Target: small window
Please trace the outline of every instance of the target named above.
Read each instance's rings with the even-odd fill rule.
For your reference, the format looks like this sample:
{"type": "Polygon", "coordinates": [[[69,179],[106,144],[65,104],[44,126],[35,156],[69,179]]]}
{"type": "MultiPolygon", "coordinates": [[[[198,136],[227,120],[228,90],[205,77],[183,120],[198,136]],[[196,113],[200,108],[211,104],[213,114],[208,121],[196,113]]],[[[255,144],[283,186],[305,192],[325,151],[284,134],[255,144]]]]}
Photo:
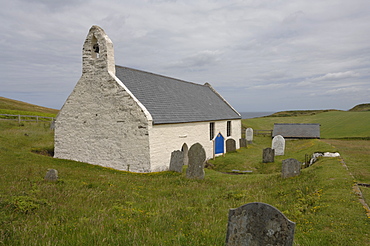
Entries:
{"type": "Polygon", "coordinates": [[[214,122],[211,122],[210,125],[210,139],[211,141],[214,137],[214,122]]]}
{"type": "Polygon", "coordinates": [[[231,121],[227,121],[227,136],[231,136],[231,121]]]}
{"type": "Polygon", "coordinates": [[[95,36],[93,36],[91,41],[92,47],[91,54],[92,58],[99,58],[99,45],[95,36]]]}

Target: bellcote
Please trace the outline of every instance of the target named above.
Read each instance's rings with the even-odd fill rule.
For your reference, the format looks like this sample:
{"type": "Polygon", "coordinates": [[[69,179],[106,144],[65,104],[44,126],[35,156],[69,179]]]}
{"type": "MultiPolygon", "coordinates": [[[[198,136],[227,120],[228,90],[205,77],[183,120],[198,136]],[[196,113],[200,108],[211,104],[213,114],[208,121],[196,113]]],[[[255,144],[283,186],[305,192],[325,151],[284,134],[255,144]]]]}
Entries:
{"type": "Polygon", "coordinates": [[[84,75],[84,73],[88,73],[102,71],[107,71],[115,74],[115,68],[114,53],[113,44],[109,37],[106,34],[103,29],[98,26],[93,25],[90,29],[83,46],[83,67],[82,71],[84,75]]]}

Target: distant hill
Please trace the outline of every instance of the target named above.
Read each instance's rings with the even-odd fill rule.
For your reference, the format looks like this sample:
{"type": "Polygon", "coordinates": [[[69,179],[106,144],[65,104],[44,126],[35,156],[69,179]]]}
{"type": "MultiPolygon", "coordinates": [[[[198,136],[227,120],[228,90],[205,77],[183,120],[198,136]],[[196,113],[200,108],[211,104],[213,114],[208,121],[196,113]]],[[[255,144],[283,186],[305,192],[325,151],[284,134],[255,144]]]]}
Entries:
{"type": "Polygon", "coordinates": [[[59,110],[43,107],[27,103],[15,100],[2,97],[0,97],[0,109],[9,110],[27,111],[45,113],[52,114],[56,114],[60,111],[59,110]]]}
{"type": "Polygon", "coordinates": [[[326,110],[301,110],[289,111],[285,111],[277,112],[271,115],[264,117],[285,117],[302,116],[309,116],[316,115],[316,114],[328,112],[333,111],[341,111],[339,110],[332,109],[328,109],[326,110]]]}
{"type": "Polygon", "coordinates": [[[357,105],[349,110],[349,111],[358,112],[366,111],[370,111],[370,103],[364,103],[366,104],[361,104],[357,105]]]}

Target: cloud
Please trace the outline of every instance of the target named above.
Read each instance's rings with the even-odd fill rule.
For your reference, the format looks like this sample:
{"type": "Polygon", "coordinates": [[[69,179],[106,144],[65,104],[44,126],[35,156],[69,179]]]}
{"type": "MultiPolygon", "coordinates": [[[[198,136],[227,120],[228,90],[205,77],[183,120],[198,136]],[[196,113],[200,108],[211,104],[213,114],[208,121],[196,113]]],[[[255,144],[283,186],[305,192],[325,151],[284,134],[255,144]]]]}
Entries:
{"type": "Polygon", "coordinates": [[[328,73],[322,76],[320,76],[312,79],[315,81],[332,80],[339,80],[343,79],[359,77],[359,74],[353,71],[346,71],[346,72],[328,73]]]}
{"type": "Polygon", "coordinates": [[[81,61],[82,45],[91,25],[99,25],[103,28],[114,43],[116,64],[123,65],[199,83],[209,82],[237,106],[240,111],[272,107],[283,110],[292,105],[297,108],[320,107],[318,101],[333,108],[350,108],[360,94],[362,102],[366,99],[362,92],[367,90],[370,74],[370,34],[368,26],[370,22],[370,2],[365,0],[311,1],[296,0],[276,1],[262,0],[258,1],[178,0],[117,1],[83,0],[49,1],[45,0],[13,0],[3,2],[0,11],[0,19],[4,25],[0,26],[0,43],[2,47],[0,54],[1,95],[38,104],[59,109],[81,75],[81,61]],[[345,102],[334,95],[347,95],[345,102]],[[254,103],[244,103],[245,98],[250,98],[254,103]]]}
{"type": "Polygon", "coordinates": [[[196,69],[204,67],[213,65],[221,61],[220,55],[223,53],[217,50],[213,51],[209,50],[205,50],[197,53],[184,58],[179,61],[176,62],[168,67],[177,68],[196,69]]]}

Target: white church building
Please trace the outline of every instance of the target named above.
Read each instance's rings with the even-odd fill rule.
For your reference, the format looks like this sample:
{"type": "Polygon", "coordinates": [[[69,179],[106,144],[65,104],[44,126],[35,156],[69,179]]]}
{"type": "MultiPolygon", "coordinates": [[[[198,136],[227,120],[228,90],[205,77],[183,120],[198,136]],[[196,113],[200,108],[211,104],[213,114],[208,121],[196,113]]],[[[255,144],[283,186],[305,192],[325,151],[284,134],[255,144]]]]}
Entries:
{"type": "Polygon", "coordinates": [[[215,153],[215,137],[222,135],[225,141],[229,139],[234,139],[238,150],[241,136],[241,116],[230,104],[207,83],[202,85],[134,69],[115,65],[113,45],[110,39],[100,27],[92,26],[83,45],[83,63],[82,76],[58,114],[55,125],[55,157],[83,162],[121,170],[136,172],[154,172],[168,170],[170,164],[171,152],[178,150],[183,151],[185,164],[188,149],[195,143],[200,143],[205,150],[208,159],[213,157],[215,153]]]}

